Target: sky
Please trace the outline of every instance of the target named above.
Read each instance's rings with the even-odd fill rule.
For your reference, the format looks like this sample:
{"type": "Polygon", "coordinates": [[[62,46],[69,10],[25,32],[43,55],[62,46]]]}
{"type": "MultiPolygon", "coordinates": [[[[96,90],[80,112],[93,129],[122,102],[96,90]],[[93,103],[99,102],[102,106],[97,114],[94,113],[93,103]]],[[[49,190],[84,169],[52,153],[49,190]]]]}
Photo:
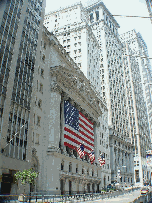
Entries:
{"type": "MultiPolygon", "coordinates": [[[[119,30],[118,28],[118,33],[121,34],[134,29],[141,34],[147,46],[148,50],[149,57],[152,58],[152,28],[152,24],[149,18],[127,17],[114,17],[120,26],[119,30]]],[[[121,15],[138,16],[142,16],[149,17],[148,8],[147,10],[146,0],[103,0],[103,2],[112,15],[121,15]]],[[[56,0],[58,1],[52,3],[52,0],[46,0],[46,6],[45,13],[59,9],[61,7],[65,7],[76,3],[80,1],[76,0],[56,0]]],[[[98,1],[99,0],[88,0],[90,1],[85,0],[81,0],[81,2],[84,6],[85,6],[89,5],[98,1]]],[[[150,61],[152,67],[152,59],[150,61]]]]}

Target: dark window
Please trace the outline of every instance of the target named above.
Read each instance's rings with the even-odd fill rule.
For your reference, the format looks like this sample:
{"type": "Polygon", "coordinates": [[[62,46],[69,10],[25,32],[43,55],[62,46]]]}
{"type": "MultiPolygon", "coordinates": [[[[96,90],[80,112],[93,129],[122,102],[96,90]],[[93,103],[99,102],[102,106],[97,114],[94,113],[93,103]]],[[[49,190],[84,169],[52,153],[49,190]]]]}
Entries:
{"type": "Polygon", "coordinates": [[[94,12],[96,13],[96,21],[100,20],[99,19],[99,11],[94,12]]]}
{"type": "Polygon", "coordinates": [[[93,17],[93,13],[91,13],[90,16],[90,22],[92,23],[94,19],[93,17]]]}

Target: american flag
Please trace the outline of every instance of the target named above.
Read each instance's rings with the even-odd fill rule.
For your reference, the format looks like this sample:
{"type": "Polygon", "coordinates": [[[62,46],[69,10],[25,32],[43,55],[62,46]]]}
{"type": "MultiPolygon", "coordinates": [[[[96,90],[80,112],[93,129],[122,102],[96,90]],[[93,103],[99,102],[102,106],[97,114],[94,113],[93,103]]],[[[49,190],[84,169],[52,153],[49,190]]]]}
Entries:
{"type": "Polygon", "coordinates": [[[92,151],[89,155],[90,161],[92,165],[95,159],[95,155],[93,149],[92,151]]]}
{"type": "Polygon", "coordinates": [[[77,150],[78,153],[81,159],[84,155],[85,157],[84,145],[82,144],[80,144],[80,146],[77,150]]]}
{"type": "Polygon", "coordinates": [[[80,146],[80,144],[85,143],[84,146],[86,154],[90,155],[89,154],[94,147],[94,138],[93,127],[93,123],[90,121],[80,112],[73,106],[68,102],[70,101],[64,101],[64,116],[65,120],[64,131],[64,145],[69,147],[69,148],[77,150],[77,146],[80,146]]]}
{"type": "Polygon", "coordinates": [[[104,165],[105,163],[105,157],[103,152],[98,159],[98,160],[100,164],[100,166],[104,165]]]}

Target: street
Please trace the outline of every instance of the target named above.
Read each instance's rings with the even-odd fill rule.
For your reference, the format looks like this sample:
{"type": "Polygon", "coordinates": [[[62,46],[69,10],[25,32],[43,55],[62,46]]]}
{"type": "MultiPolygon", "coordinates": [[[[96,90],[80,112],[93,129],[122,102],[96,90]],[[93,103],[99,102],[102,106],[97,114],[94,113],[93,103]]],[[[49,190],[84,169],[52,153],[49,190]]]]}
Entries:
{"type": "MultiPolygon", "coordinates": [[[[136,191],[134,191],[134,192],[123,195],[119,195],[119,196],[114,198],[114,197],[107,199],[109,198],[107,198],[103,200],[95,200],[92,202],[99,202],[106,203],[115,202],[119,203],[117,202],[122,203],[128,203],[133,201],[140,196],[140,189],[136,191]]],[[[93,201],[84,201],[86,202],[90,202],[90,203],[93,201]]]]}

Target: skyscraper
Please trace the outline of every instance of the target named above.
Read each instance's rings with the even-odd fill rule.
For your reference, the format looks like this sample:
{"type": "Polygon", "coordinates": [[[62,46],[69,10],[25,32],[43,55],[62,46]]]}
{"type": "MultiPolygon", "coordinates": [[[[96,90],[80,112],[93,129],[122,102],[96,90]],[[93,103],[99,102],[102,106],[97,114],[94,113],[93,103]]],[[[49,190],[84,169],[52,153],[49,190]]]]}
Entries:
{"type": "Polygon", "coordinates": [[[129,131],[127,113],[126,92],[124,81],[124,73],[123,61],[122,54],[123,56],[122,44],[119,38],[118,30],[120,26],[106,7],[101,1],[87,7],[86,10],[89,16],[89,23],[99,43],[100,47],[100,55],[101,67],[100,65],[101,74],[100,79],[101,77],[102,85],[101,87],[103,98],[104,96],[107,103],[108,113],[108,118],[110,145],[110,156],[111,174],[111,178],[112,182],[116,181],[122,184],[128,184],[133,183],[133,165],[132,146],[131,141],[129,135],[129,131]]]}
{"type": "Polygon", "coordinates": [[[31,100],[33,82],[34,72],[36,65],[36,57],[39,44],[41,40],[41,29],[43,20],[45,1],[41,0],[29,1],[17,0],[5,0],[0,2],[0,42],[1,46],[0,57],[0,66],[1,70],[0,77],[0,114],[0,133],[1,151],[0,158],[2,161],[0,167],[0,175],[2,175],[1,193],[13,193],[17,187],[15,183],[10,181],[5,181],[8,177],[12,177],[16,170],[22,170],[28,168],[31,154],[30,145],[30,112],[31,108],[30,104],[31,100]]]}
{"type": "Polygon", "coordinates": [[[130,128],[130,135],[132,142],[134,145],[134,176],[136,184],[142,184],[150,180],[150,172],[146,166],[146,151],[151,148],[152,126],[152,71],[150,63],[148,54],[147,47],[140,33],[138,33],[134,30],[128,32],[121,35],[120,38],[123,44],[124,50],[123,49],[124,54],[123,58],[124,70],[124,74],[125,76],[124,81],[127,91],[127,98],[126,98],[128,105],[128,117],[130,128]]]}

